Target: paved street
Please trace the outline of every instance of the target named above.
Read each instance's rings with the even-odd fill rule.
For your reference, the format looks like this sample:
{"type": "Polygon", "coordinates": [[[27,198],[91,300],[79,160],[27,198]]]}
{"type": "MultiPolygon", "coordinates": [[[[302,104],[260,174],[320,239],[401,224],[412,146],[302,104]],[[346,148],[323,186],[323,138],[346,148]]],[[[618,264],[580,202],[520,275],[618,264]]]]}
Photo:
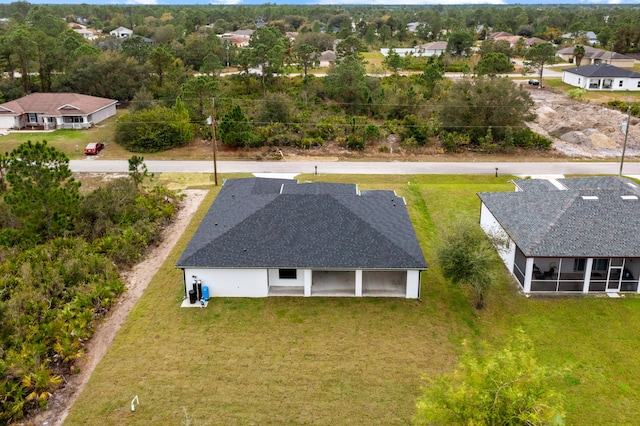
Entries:
{"type": "MultiPolygon", "coordinates": [[[[232,173],[236,172],[257,173],[314,173],[323,174],[495,174],[497,168],[499,174],[510,174],[520,176],[543,175],[563,175],[570,174],[587,175],[600,174],[617,175],[619,170],[619,162],[350,162],[340,161],[330,162],[320,161],[316,162],[286,161],[218,161],[218,173],[232,173]]],[[[150,172],[213,172],[213,166],[211,161],[144,161],[150,172]]],[[[75,172],[128,172],[128,164],[127,160],[100,160],[90,158],[83,160],[70,160],[70,169],[75,172]]],[[[623,174],[628,175],[640,175],[640,163],[629,162],[624,165],[623,174]]]]}

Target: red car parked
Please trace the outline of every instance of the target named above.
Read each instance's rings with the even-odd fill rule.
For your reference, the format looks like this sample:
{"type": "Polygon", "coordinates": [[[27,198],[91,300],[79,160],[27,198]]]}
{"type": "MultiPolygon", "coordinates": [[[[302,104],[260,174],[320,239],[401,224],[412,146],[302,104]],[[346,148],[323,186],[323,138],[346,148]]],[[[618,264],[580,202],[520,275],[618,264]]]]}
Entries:
{"type": "Polygon", "coordinates": [[[84,152],[85,155],[97,155],[103,148],[104,150],[104,143],[96,142],[98,143],[90,143],[85,147],[84,152]]]}

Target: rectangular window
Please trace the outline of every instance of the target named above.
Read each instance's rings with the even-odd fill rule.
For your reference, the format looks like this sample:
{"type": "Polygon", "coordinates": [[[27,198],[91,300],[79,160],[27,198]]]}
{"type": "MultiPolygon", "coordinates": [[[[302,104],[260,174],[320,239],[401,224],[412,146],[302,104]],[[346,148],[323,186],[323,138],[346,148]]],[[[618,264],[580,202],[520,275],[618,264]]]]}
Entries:
{"type": "Polygon", "coordinates": [[[597,271],[606,271],[608,267],[608,265],[609,259],[594,259],[593,262],[592,270],[597,271]]]}
{"type": "Polygon", "coordinates": [[[578,78],[578,85],[582,84],[581,83],[581,78],[578,78]]]}
{"type": "Polygon", "coordinates": [[[279,279],[297,279],[297,270],[295,269],[279,269],[279,279]]]}
{"type": "Polygon", "coordinates": [[[36,123],[37,121],[37,115],[34,113],[28,113],[28,122],[31,123],[36,123]]]}
{"type": "Polygon", "coordinates": [[[583,259],[574,259],[574,266],[573,268],[574,272],[581,272],[585,270],[585,267],[586,259],[582,258],[583,259]]]}
{"type": "Polygon", "coordinates": [[[619,82],[619,87],[623,87],[623,82],[621,79],[619,82]]]}
{"type": "Polygon", "coordinates": [[[640,80],[637,84],[637,87],[640,88],[640,80]]]}

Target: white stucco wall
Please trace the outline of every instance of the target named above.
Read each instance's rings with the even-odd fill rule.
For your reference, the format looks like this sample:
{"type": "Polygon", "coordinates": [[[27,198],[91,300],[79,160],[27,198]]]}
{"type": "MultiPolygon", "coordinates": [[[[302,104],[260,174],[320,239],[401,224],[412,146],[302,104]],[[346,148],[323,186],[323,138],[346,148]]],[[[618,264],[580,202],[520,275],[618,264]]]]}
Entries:
{"type": "Polygon", "coordinates": [[[563,72],[562,77],[562,81],[567,84],[588,90],[618,90],[639,91],[640,89],[638,86],[640,78],[614,77],[615,78],[607,77],[586,77],[567,72],[563,72]],[[604,80],[613,80],[611,87],[606,89],[602,88],[597,89],[589,87],[591,82],[596,83],[600,80],[600,87],[602,87],[604,80]]]}
{"type": "MultiPolygon", "coordinates": [[[[297,269],[296,279],[279,279],[279,269],[268,269],[268,282],[270,286],[304,286],[304,276],[305,278],[304,270],[297,269]]],[[[294,268],[287,268],[290,269],[296,269],[294,268]]]]}
{"type": "Polygon", "coordinates": [[[191,276],[196,275],[202,282],[203,286],[208,286],[210,297],[267,297],[269,288],[267,269],[191,269],[187,268],[184,275],[186,279],[185,287],[187,292],[192,289],[191,284],[191,276]]]}
{"type": "MultiPolygon", "coordinates": [[[[297,286],[304,287],[304,296],[311,297],[311,291],[313,272],[309,269],[297,269],[296,279],[280,279],[278,269],[200,269],[194,268],[184,270],[185,284],[185,295],[192,289],[193,276],[202,281],[202,285],[209,287],[209,297],[269,297],[269,286],[297,286]]],[[[407,270],[406,275],[406,298],[419,298],[420,280],[420,270],[407,270]]],[[[362,296],[363,279],[361,270],[356,270],[355,275],[355,296],[362,296]]]]}
{"type": "Polygon", "coordinates": [[[407,275],[406,298],[415,299],[419,298],[420,278],[420,272],[417,270],[407,270],[407,275]]]}
{"type": "Polygon", "coordinates": [[[498,238],[503,240],[507,243],[505,245],[497,248],[498,253],[509,271],[513,272],[515,260],[515,250],[516,246],[507,234],[488,208],[482,202],[480,218],[480,225],[486,234],[492,238],[498,238]]]}
{"type": "Polygon", "coordinates": [[[584,88],[584,84],[585,78],[580,76],[576,74],[564,72],[562,74],[562,81],[565,83],[573,86],[578,87],[584,88]]]}

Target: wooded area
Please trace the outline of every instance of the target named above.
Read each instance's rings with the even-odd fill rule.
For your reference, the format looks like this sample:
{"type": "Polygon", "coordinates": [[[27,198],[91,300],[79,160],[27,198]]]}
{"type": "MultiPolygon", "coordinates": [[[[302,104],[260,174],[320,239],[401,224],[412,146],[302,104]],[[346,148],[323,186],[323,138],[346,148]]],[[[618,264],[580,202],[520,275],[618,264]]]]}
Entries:
{"type": "Polygon", "coordinates": [[[159,187],[147,188],[141,184],[145,177],[142,159],[134,157],[130,162],[131,177],[114,180],[103,187],[84,195],[80,190],[80,183],[72,177],[66,156],[45,142],[24,143],[0,158],[0,320],[0,421],[8,422],[22,418],[24,414],[37,407],[45,408],[50,395],[63,381],[62,375],[72,373],[74,360],[82,356],[85,343],[93,333],[96,321],[105,314],[125,288],[119,277],[120,271],[138,262],[148,246],[157,244],[162,229],[175,213],[178,195],[159,187]]]}

